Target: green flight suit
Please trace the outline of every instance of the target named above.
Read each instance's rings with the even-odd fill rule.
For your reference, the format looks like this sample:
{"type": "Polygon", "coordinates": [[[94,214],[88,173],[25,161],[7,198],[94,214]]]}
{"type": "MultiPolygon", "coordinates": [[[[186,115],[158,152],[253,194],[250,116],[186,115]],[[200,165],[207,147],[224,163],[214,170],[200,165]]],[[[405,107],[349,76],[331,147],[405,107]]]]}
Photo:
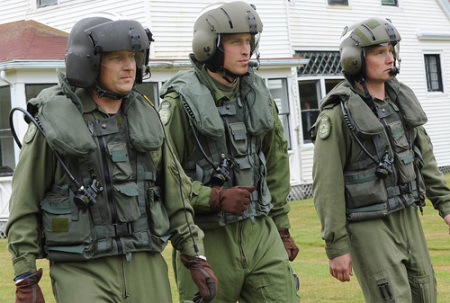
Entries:
{"type": "MultiPolygon", "coordinates": [[[[346,195],[350,197],[344,173],[352,162],[363,163],[363,159],[367,157],[352,135],[344,117],[340,102],[359,101],[363,102],[364,93],[351,85],[348,81],[344,81],[329,93],[321,102],[321,113],[311,133],[316,136],[314,152],[313,180],[314,203],[322,225],[322,236],[326,244],[325,250],[329,259],[350,253],[353,261],[353,267],[367,302],[436,302],[436,284],[428,250],[419,217],[417,203],[405,204],[404,208],[376,218],[359,221],[348,220],[349,210],[346,206],[346,195]]],[[[450,191],[441,172],[438,170],[431,142],[423,126],[411,127],[413,144],[419,149],[423,160],[423,166],[420,171],[426,188],[426,195],[443,218],[450,213],[450,191]]],[[[388,96],[386,100],[375,99],[375,104],[380,107],[385,106],[387,101],[404,104],[417,99],[410,89],[395,79],[387,82],[386,89],[388,96]],[[395,101],[395,96],[405,99],[395,101]]],[[[379,196],[379,193],[370,193],[370,190],[380,190],[373,188],[367,188],[366,198],[368,203],[372,197],[379,196]]],[[[373,144],[361,135],[360,140],[366,144],[367,149],[373,151],[373,144]]],[[[364,171],[365,167],[360,167],[360,171],[364,171]]],[[[390,105],[397,110],[398,106],[390,105]]],[[[355,112],[352,117],[361,113],[355,112]]],[[[369,159],[368,164],[374,165],[369,159]]]]}
{"type": "MultiPolygon", "coordinates": [[[[128,206],[115,198],[111,199],[106,188],[97,195],[97,203],[115,203],[116,215],[105,213],[99,214],[106,222],[101,226],[96,226],[91,221],[86,224],[87,229],[91,228],[90,237],[95,249],[89,254],[85,254],[86,260],[74,263],[73,255],[79,255],[83,252],[71,253],[70,238],[65,233],[63,219],[53,220],[50,227],[46,224],[49,208],[42,203],[55,188],[65,188],[61,182],[68,178],[61,165],[57,160],[47,141],[31,122],[28,129],[13,180],[9,220],[7,226],[8,248],[12,255],[15,276],[36,271],[36,259],[46,257],[50,258],[50,274],[55,297],[58,302],[172,302],[166,262],[160,253],[164,245],[152,245],[153,238],[167,241],[169,237],[155,237],[153,232],[157,227],[165,226],[173,246],[184,254],[195,255],[193,239],[203,255],[202,232],[193,222],[193,210],[188,201],[191,191],[191,183],[171,154],[169,143],[163,139],[159,148],[149,151],[142,151],[140,144],[146,141],[150,133],[157,133],[163,138],[161,125],[152,129],[145,123],[130,120],[137,116],[127,117],[127,110],[131,109],[131,99],[147,110],[152,110],[149,102],[134,91],[123,101],[121,110],[112,118],[96,104],[86,89],[79,89],[75,92],[67,91],[69,85],[60,74],[60,86],[70,95],[72,100],[79,100],[83,114],[81,124],[99,121],[119,120],[123,141],[113,142],[107,147],[125,143],[126,150],[106,150],[103,156],[113,158],[99,163],[95,159],[101,158],[100,148],[84,157],[94,168],[109,167],[98,174],[103,183],[132,182],[139,193],[139,198],[127,200],[128,206]],[[151,178],[158,187],[162,203],[158,216],[152,216],[154,198],[143,187],[151,178]],[[120,229],[122,222],[133,221],[139,213],[148,215],[142,231],[120,229]],[[48,242],[46,235],[50,235],[49,228],[60,233],[61,246],[48,242]],[[112,238],[117,247],[108,248],[100,245],[99,236],[112,238]],[[144,175],[143,170],[150,162],[154,163],[155,173],[149,172],[144,176],[144,181],[140,183],[138,174],[144,175]],[[106,234],[114,232],[106,228],[111,224],[118,228],[115,234],[106,234]],[[135,214],[138,201],[146,210],[141,209],[135,214]],[[60,252],[57,257],[49,257],[54,250],[60,252]],[[137,131],[144,135],[137,139],[137,131]],[[128,158],[130,163],[128,167],[124,165],[128,158]],[[129,136],[124,125],[128,125],[129,136]],[[183,205],[181,193],[186,201],[183,205]],[[116,224],[110,220],[120,220],[116,224]],[[66,262],[64,256],[70,256],[66,262]],[[160,216],[164,212],[168,216],[160,216]]],[[[87,213],[95,221],[94,206],[86,210],[79,210],[72,204],[72,212],[68,227],[87,213]]],[[[83,164],[65,154],[62,158],[75,176],[83,173],[83,164]],[[80,170],[73,166],[72,162],[79,163],[80,170]]],[[[69,120],[71,115],[82,115],[76,110],[61,114],[69,120]]],[[[53,200],[51,210],[58,214],[58,205],[63,204],[53,200]]],[[[69,133],[82,132],[83,125],[76,127],[68,125],[75,128],[69,133]]],[[[100,124],[98,130],[108,130],[108,125],[100,124]]],[[[125,192],[134,197],[136,190],[125,192]]],[[[49,89],[45,98],[52,99],[49,89]]],[[[138,225],[126,224],[129,229],[138,225]]],[[[54,98],[62,98],[61,94],[55,94],[54,98]]],[[[67,150],[71,151],[70,143],[67,150]]]]}
{"type": "MultiPolygon", "coordinates": [[[[299,302],[298,280],[289,263],[288,257],[277,230],[279,228],[290,228],[288,214],[290,207],[286,200],[290,190],[289,161],[287,151],[287,143],[283,136],[283,129],[271,96],[270,101],[273,105],[274,128],[261,135],[261,148],[266,160],[266,179],[273,207],[268,214],[245,219],[216,228],[202,228],[205,234],[204,240],[205,254],[218,280],[218,290],[217,295],[212,302],[220,303],[231,302],[299,302]]],[[[179,93],[172,91],[161,95],[164,100],[160,108],[160,114],[166,126],[167,133],[181,164],[184,165],[193,153],[197,145],[190,129],[189,118],[185,110],[179,93]]],[[[220,90],[202,66],[191,55],[191,61],[195,67],[195,73],[191,71],[190,86],[180,88],[187,90],[200,84],[206,86],[216,101],[215,106],[219,107],[236,96],[236,92],[229,95],[220,90]]],[[[184,269],[177,255],[174,259],[174,265],[181,302],[191,302],[195,288],[189,277],[189,272],[184,269]]],[[[193,181],[193,196],[190,202],[196,211],[203,214],[210,212],[210,200],[211,188],[198,181],[193,181]]],[[[242,105],[246,102],[242,95],[242,105]]],[[[207,141],[212,139],[205,135],[207,141]]],[[[203,99],[197,102],[202,105],[203,99]]],[[[208,149],[208,143],[203,147],[208,149]]],[[[203,95],[203,92],[194,92],[203,95]]]]}

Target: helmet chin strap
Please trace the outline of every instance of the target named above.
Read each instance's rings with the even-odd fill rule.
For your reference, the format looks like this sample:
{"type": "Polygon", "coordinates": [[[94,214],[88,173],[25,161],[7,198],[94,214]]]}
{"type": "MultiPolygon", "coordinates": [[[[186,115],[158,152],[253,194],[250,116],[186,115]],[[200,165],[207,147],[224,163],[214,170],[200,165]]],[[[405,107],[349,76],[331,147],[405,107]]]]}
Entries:
{"type": "Polygon", "coordinates": [[[119,94],[106,90],[103,89],[98,86],[98,84],[95,84],[94,88],[98,97],[100,98],[105,97],[114,100],[120,100],[124,98],[128,97],[131,91],[125,94],[119,94]]]}
{"type": "Polygon", "coordinates": [[[235,74],[228,70],[224,68],[220,69],[222,70],[221,74],[223,79],[227,81],[227,82],[231,84],[235,83],[236,79],[241,76],[235,74]],[[231,82],[229,79],[230,76],[233,80],[231,82]]]}

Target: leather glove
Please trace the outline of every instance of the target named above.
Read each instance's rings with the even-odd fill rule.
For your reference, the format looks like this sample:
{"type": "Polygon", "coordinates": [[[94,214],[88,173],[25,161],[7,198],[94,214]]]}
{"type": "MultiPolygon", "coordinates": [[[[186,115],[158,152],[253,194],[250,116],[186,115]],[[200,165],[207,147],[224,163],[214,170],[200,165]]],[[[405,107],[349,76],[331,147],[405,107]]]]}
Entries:
{"type": "Polygon", "coordinates": [[[290,261],[293,261],[296,257],[299,251],[299,247],[295,244],[294,240],[291,236],[288,228],[284,228],[282,229],[278,229],[281,238],[290,261]]]}
{"type": "Polygon", "coordinates": [[[41,278],[42,274],[42,268],[35,273],[23,279],[16,282],[16,298],[15,303],[45,303],[43,295],[38,283],[41,278]]]}
{"type": "Polygon", "coordinates": [[[222,187],[211,187],[210,205],[212,210],[221,210],[228,213],[238,216],[242,216],[244,212],[247,208],[250,201],[250,194],[255,190],[255,186],[237,186],[225,189],[222,187]]]}
{"type": "Polygon", "coordinates": [[[207,261],[198,257],[181,254],[180,258],[185,267],[190,270],[191,277],[193,281],[199,289],[200,296],[196,293],[194,297],[195,302],[209,303],[216,295],[217,291],[217,279],[214,274],[207,261]]]}

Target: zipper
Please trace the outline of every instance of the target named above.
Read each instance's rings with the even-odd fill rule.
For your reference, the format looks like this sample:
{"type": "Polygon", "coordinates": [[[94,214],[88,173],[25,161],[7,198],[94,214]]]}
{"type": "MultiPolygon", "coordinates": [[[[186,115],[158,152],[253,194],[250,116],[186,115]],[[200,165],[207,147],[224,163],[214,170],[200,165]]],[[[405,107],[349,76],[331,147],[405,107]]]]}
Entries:
{"type": "MultiPolygon", "coordinates": [[[[110,172],[108,166],[107,160],[105,155],[106,151],[106,145],[102,137],[97,137],[98,142],[99,144],[103,167],[104,174],[105,184],[104,186],[107,194],[107,198],[111,216],[113,226],[118,223],[117,218],[117,211],[113,201],[113,190],[110,179],[110,172]]],[[[123,249],[122,248],[122,243],[119,237],[113,239],[115,239],[117,246],[118,250],[118,254],[122,254],[123,249]]],[[[99,120],[93,121],[97,124],[101,124],[99,120]]]]}
{"type": "Polygon", "coordinates": [[[244,224],[245,220],[243,220],[239,222],[239,229],[240,227],[239,236],[239,247],[241,255],[241,264],[244,269],[247,268],[247,261],[243,247],[243,236],[244,224]]]}

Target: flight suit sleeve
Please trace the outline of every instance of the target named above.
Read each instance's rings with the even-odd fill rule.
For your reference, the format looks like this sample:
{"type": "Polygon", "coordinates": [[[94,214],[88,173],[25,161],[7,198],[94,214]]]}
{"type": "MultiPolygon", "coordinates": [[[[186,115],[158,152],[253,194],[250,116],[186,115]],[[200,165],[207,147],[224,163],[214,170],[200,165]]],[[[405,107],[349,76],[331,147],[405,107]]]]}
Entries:
{"type": "Polygon", "coordinates": [[[164,193],[164,199],[166,208],[170,221],[171,241],[174,247],[182,253],[191,256],[196,255],[197,248],[200,254],[204,254],[202,239],[204,235],[202,230],[196,226],[193,220],[194,211],[190,203],[190,198],[192,190],[192,184],[190,180],[185,174],[176,158],[170,151],[170,143],[166,141],[162,147],[162,161],[160,161],[158,177],[163,183],[164,193]],[[198,247],[194,247],[194,243],[198,247]]]}
{"type": "MultiPolygon", "coordinates": [[[[173,92],[166,95],[163,102],[160,107],[160,113],[162,115],[166,130],[168,138],[168,140],[172,146],[177,160],[182,163],[189,157],[196,144],[193,137],[187,114],[184,109],[180,98],[178,94],[173,92]],[[161,113],[163,110],[166,113],[161,113]]],[[[192,181],[192,193],[190,202],[196,211],[210,211],[210,202],[211,188],[203,185],[200,181],[192,181]]]]}
{"type": "Polygon", "coordinates": [[[328,258],[331,259],[349,253],[349,245],[346,224],[345,186],[343,173],[346,161],[349,156],[349,152],[351,148],[351,134],[347,131],[339,105],[335,107],[323,110],[319,116],[314,126],[317,132],[314,150],[313,169],[313,198],[315,207],[321,223],[321,235],[326,244],[325,248],[328,258]]]}
{"type": "Polygon", "coordinates": [[[285,228],[290,228],[290,223],[288,215],[290,208],[287,198],[290,192],[290,174],[288,150],[288,145],[287,141],[284,137],[284,133],[282,124],[278,116],[278,111],[275,104],[272,99],[273,105],[274,127],[272,131],[263,135],[262,148],[266,161],[267,174],[266,177],[267,185],[271,194],[273,207],[270,214],[278,229],[285,228]]]}
{"type": "Polygon", "coordinates": [[[40,203],[48,189],[54,181],[56,166],[56,161],[50,148],[45,139],[37,130],[38,129],[31,123],[25,136],[23,146],[21,150],[19,161],[15,170],[12,183],[12,193],[9,206],[9,217],[6,228],[6,232],[8,237],[8,249],[12,255],[13,268],[15,276],[29,272],[36,272],[36,259],[44,257],[44,252],[42,247],[41,216],[40,203]]]}
{"type": "Polygon", "coordinates": [[[434,208],[438,210],[441,217],[443,218],[450,213],[450,190],[446,183],[444,176],[439,170],[437,164],[433,151],[433,147],[430,139],[423,126],[416,128],[415,144],[419,149],[423,159],[423,166],[421,170],[423,176],[426,189],[426,196],[433,203],[434,208]]]}

